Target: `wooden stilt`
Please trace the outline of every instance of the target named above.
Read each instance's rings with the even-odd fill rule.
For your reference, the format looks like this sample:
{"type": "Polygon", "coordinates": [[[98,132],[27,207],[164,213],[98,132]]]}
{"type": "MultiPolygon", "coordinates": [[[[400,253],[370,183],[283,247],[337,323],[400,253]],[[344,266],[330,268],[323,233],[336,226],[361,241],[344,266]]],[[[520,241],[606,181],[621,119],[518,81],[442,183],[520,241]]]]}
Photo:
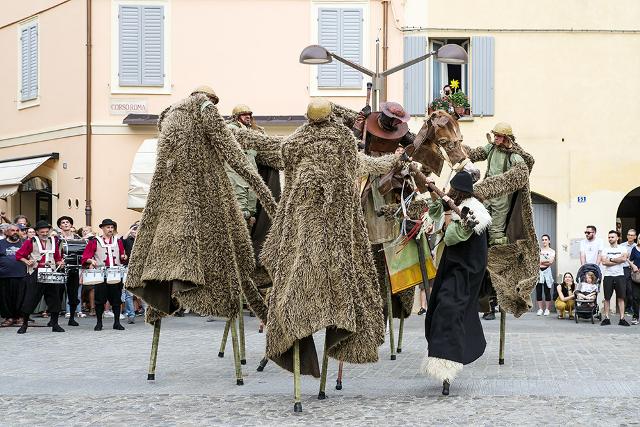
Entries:
{"type": "Polygon", "coordinates": [[[149,367],[147,380],[155,380],[155,373],[157,358],[159,339],[160,332],[161,326],[161,319],[158,319],[154,324],[154,329],[153,334],[151,351],[149,367]]]}
{"type": "Polygon", "coordinates": [[[240,361],[241,365],[246,365],[245,346],[245,335],[244,326],[243,303],[243,297],[240,293],[240,303],[238,321],[239,330],[240,350],[240,361]]]}
{"type": "Polygon", "coordinates": [[[322,367],[320,383],[320,388],[318,396],[318,399],[322,400],[326,398],[325,388],[326,388],[327,373],[328,365],[327,338],[325,335],[325,342],[323,354],[322,367]]]}
{"type": "Polygon", "coordinates": [[[389,280],[388,275],[385,270],[385,282],[387,290],[387,310],[389,331],[390,349],[391,353],[390,360],[396,360],[393,323],[394,323],[393,315],[392,298],[391,285],[389,280]]]}
{"type": "Polygon", "coordinates": [[[400,321],[397,346],[397,353],[401,353],[402,351],[402,347],[403,331],[405,319],[403,315],[400,320],[400,321]]]}
{"type": "Polygon", "coordinates": [[[339,362],[338,373],[336,383],[336,390],[342,390],[343,367],[343,362],[341,361],[339,362]]]}
{"type": "Polygon", "coordinates": [[[240,356],[238,339],[238,335],[235,322],[235,319],[230,319],[231,327],[232,338],[232,342],[234,358],[235,371],[236,375],[237,385],[243,385],[243,380],[241,367],[240,360],[240,356]]]}
{"type": "Polygon", "coordinates": [[[228,319],[225,325],[225,327],[221,343],[220,348],[218,355],[218,357],[223,358],[226,347],[227,340],[232,319],[228,319]]]}
{"type": "Polygon", "coordinates": [[[299,342],[297,339],[294,343],[294,400],[294,412],[302,412],[301,395],[301,390],[300,367],[300,359],[299,342]]]}
{"type": "Polygon", "coordinates": [[[499,353],[499,365],[504,365],[505,343],[506,318],[506,312],[500,307],[500,330],[499,353]]]}
{"type": "Polygon", "coordinates": [[[425,292],[427,306],[429,301],[430,296],[430,292],[428,274],[426,268],[426,258],[423,245],[422,244],[422,239],[427,237],[424,236],[419,239],[415,239],[418,251],[418,258],[420,266],[422,281],[425,292]]]}
{"type": "Polygon", "coordinates": [[[269,360],[265,355],[259,363],[257,370],[258,372],[262,372],[266,366],[269,360]]]}

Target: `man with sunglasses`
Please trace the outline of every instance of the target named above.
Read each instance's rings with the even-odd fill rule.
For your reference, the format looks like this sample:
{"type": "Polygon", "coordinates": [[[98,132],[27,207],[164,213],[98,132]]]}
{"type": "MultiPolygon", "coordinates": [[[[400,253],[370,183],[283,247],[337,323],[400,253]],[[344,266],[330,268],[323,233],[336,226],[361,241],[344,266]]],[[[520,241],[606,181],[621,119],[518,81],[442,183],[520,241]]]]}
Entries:
{"type": "Polygon", "coordinates": [[[586,238],[580,242],[580,261],[581,265],[588,264],[586,263],[600,265],[600,256],[603,250],[603,245],[602,241],[596,238],[596,227],[592,225],[588,225],[584,233],[586,238]]]}
{"type": "Polygon", "coordinates": [[[625,314],[626,281],[624,274],[623,265],[628,258],[627,249],[618,245],[618,235],[615,229],[608,232],[608,246],[604,248],[600,257],[603,273],[604,303],[604,316],[601,323],[602,326],[610,325],[609,313],[610,309],[610,300],[615,289],[617,305],[619,311],[620,319],[618,325],[623,326],[631,326],[624,318],[625,314]]]}

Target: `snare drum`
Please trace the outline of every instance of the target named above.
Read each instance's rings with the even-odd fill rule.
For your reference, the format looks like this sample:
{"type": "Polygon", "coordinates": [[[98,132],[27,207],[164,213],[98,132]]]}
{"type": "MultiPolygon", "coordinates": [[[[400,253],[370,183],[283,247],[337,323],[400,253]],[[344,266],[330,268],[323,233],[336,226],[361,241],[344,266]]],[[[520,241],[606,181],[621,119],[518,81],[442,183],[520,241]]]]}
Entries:
{"type": "Polygon", "coordinates": [[[127,276],[128,272],[128,268],[127,266],[123,266],[122,269],[122,280],[123,284],[126,283],[127,276]]]}
{"type": "Polygon", "coordinates": [[[104,270],[101,268],[97,269],[86,269],[82,270],[82,285],[95,285],[104,283],[104,270]]]}
{"type": "Polygon", "coordinates": [[[66,284],[67,279],[67,275],[63,272],[58,272],[51,268],[39,268],[37,272],[37,283],[54,284],[62,284],[62,285],[66,284]]]}
{"type": "Polygon", "coordinates": [[[62,240],[61,243],[65,265],[68,267],[81,267],[81,260],[83,252],[87,244],[86,240],[76,240],[71,239],[67,240],[62,240]]]}
{"type": "Polygon", "coordinates": [[[123,275],[122,267],[118,266],[114,266],[112,267],[108,267],[105,269],[106,277],[106,283],[109,284],[118,284],[122,281],[123,275]]]}

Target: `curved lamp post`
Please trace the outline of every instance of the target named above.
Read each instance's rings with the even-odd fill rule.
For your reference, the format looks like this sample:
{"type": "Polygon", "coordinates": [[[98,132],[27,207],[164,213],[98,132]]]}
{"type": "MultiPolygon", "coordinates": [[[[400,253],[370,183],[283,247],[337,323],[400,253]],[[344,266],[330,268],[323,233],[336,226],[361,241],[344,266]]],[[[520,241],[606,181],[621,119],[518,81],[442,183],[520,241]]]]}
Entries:
{"type": "MultiPolygon", "coordinates": [[[[381,72],[379,70],[379,55],[376,53],[376,71],[373,71],[329,51],[321,45],[310,45],[303,49],[300,55],[299,62],[304,64],[313,65],[327,64],[331,62],[335,59],[355,69],[372,78],[372,107],[375,112],[378,108],[379,92],[384,86],[384,78],[391,74],[420,62],[434,55],[436,60],[442,63],[451,64],[466,64],[468,60],[467,52],[460,46],[456,44],[447,44],[437,50],[418,57],[404,63],[381,72]]],[[[379,40],[376,43],[376,52],[379,52],[379,40]]]]}

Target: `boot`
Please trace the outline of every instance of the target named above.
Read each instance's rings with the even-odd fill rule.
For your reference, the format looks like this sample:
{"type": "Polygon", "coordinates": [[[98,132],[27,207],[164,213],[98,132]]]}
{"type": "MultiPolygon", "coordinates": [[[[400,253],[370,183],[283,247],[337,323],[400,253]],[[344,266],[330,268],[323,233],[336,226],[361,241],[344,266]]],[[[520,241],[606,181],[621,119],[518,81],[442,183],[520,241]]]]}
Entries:
{"type": "Polygon", "coordinates": [[[101,331],[103,328],[103,324],[102,319],[104,311],[104,305],[100,306],[96,306],[96,326],[94,327],[94,331],[101,331]]]}
{"type": "Polygon", "coordinates": [[[448,379],[445,379],[443,382],[443,386],[442,393],[443,395],[448,396],[450,393],[450,383],[448,379]]]}
{"type": "Polygon", "coordinates": [[[74,310],[70,310],[70,315],[68,323],[69,326],[79,326],[78,322],[75,319],[75,312],[74,310]]]}
{"type": "Polygon", "coordinates": [[[23,334],[27,332],[28,325],[29,315],[24,315],[23,318],[23,322],[21,326],[18,330],[17,333],[19,334],[23,334]]]}
{"type": "Polygon", "coordinates": [[[115,330],[125,330],[125,329],[120,323],[120,319],[121,309],[120,305],[116,305],[118,306],[113,306],[114,321],[113,328],[115,330]]]}
{"type": "Polygon", "coordinates": [[[65,332],[65,330],[58,324],[59,314],[58,312],[54,312],[56,313],[51,313],[51,321],[50,321],[52,329],[52,332],[65,332]]]}

